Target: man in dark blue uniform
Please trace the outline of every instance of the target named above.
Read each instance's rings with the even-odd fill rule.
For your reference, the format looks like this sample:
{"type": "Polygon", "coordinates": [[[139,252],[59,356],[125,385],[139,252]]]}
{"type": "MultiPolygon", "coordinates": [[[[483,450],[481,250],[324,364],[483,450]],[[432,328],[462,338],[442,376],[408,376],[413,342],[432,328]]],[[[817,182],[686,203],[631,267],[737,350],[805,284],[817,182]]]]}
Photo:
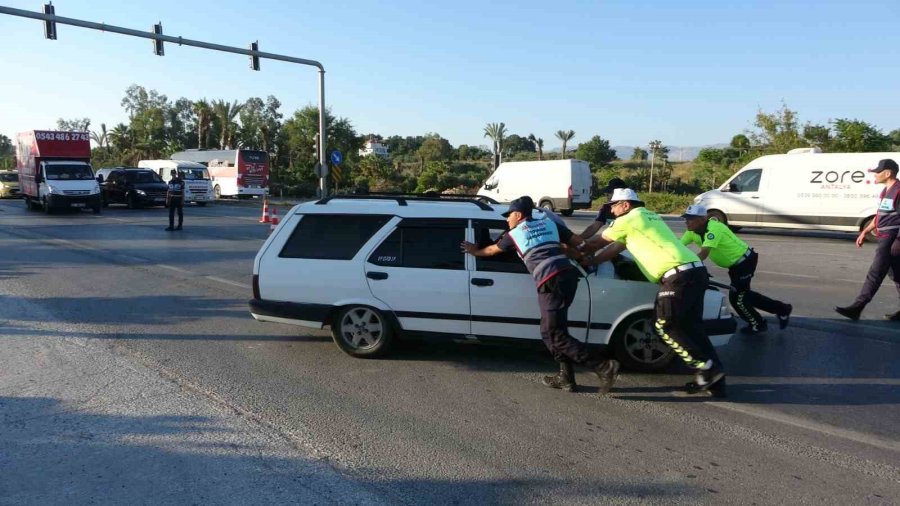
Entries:
{"type": "Polygon", "coordinates": [[[170,173],[172,177],[168,184],[167,195],[166,200],[169,211],[169,226],[165,229],[166,231],[181,230],[183,222],[183,213],[184,191],[185,185],[176,169],[172,169],[170,173]],[[178,222],[177,228],[174,225],[174,216],[177,208],[178,222]]]}
{"type": "MultiPolygon", "coordinates": [[[[891,159],[882,159],[870,172],[875,173],[875,183],[886,185],[880,194],[878,207],[875,218],[859,235],[856,242],[858,247],[862,247],[867,235],[874,230],[878,238],[875,255],[860,293],[856,300],[848,306],[835,308],[836,312],[854,321],[858,320],[864,308],[874,297],[886,275],[890,275],[900,295],[900,233],[900,185],[897,178],[898,172],[898,163],[891,159]]],[[[900,321],[900,311],[884,315],[887,320],[900,321]]]]}
{"type": "MultiPolygon", "coordinates": [[[[585,229],[580,235],[582,239],[586,240],[594,236],[602,227],[611,223],[616,218],[611,210],[612,202],[606,202],[600,208],[594,222],[589,225],[585,229]]],[[[613,176],[605,187],[599,191],[606,194],[609,201],[615,189],[623,189],[629,186],[621,179],[613,176]]]]}
{"type": "Polygon", "coordinates": [[[556,223],[546,215],[536,218],[532,217],[533,203],[527,196],[512,201],[508,211],[504,213],[510,230],[495,243],[480,249],[474,243],[462,242],[462,250],[474,256],[491,256],[507,251],[516,251],[533,277],[537,288],[539,305],[541,313],[541,335],[545,344],[560,365],[560,374],[545,377],[543,381],[547,386],[572,392],[576,389],[573,364],[582,365],[594,371],[601,380],[600,394],[608,393],[618,374],[619,365],[617,361],[605,359],[568,333],[568,310],[574,299],[578,287],[579,273],[564,253],[562,247],[564,243],[576,248],[583,242],[567,228],[556,223]]]}

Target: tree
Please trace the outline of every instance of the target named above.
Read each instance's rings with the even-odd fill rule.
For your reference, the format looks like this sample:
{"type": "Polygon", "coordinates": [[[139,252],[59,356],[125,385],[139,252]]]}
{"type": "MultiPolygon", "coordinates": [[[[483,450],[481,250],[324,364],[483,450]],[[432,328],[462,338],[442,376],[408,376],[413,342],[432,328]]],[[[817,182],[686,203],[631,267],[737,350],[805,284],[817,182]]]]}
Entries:
{"type": "Polygon", "coordinates": [[[504,142],[504,152],[507,156],[511,157],[516,154],[522,152],[527,152],[531,153],[535,152],[535,145],[528,139],[515,134],[507,136],[504,142]]]}
{"type": "Polygon", "coordinates": [[[655,164],[658,154],[662,146],[662,142],[659,140],[654,140],[649,143],[651,160],[651,165],[650,169],[648,191],[652,194],[654,184],[653,184],[655,164]]]}
{"type": "Polygon", "coordinates": [[[391,166],[387,160],[375,154],[370,154],[360,159],[357,169],[355,172],[354,184],[358,187],[362,187],[370,191],[376,192],[395,191],[400,182],[397,172],[391,166]]]}
{"type": "Polygon", "coordinates": [[[630,160],[635,162],[642,163],[648,159],[648,152],[640,147],[634,147],[630,160]]]}
{"type": "Polygon", "coordinates": [[[833,121],[834,134],[833,149],[839,152],[870,152],[889,151],[892,147],[892,139],[870,124],[861,120],[838,119],[833,121]]]}
{"type": "Polygon", "coordinates": [[[737,150],[744,152],[748,151],[751,147],[751,141],[746,135],[742,134],[738,134],[733,136],[730,143],[730,147],[737,150]]]}
{"type": "Polygon", "coordinates": [[[831,148],[832,138],[830,128],[826,126],[808,123],[803,127],[802,137],[807,142],[810,147],[816,147],[828,152],[831,148]]]}
{"type": "Polygon", "coordinates": [[[125,90],[125,96],[121,102],[122,107],[128,112],[130,118],[143,111],[150,108],[166,109],[169,103],[167,97],[154,90],[147,91],[145,88],[136,84],[133,84],[125,90]]]}
{"type": "Polygon", "coordinates": [[[891,138],[892,147],[890,151],[900,151],[900,129],[896,129],[892,131],[887,135],[891,138]]]}
{"type": "Polygon", "coordinates": [[[218,121],[219,131],[219,145],[220,149],[229,149],[233,148],[235,144],[235,140],[239,126],[235,120],[238,116],[244,106],[236,100],[232,103],[222,100],[216,100],[211,103],[214,118],[218,121]]]}
{"type": "Polygon", "coordinates": [[[15,166],[15,151],[11,139],[5,135],[0,134],[0,169],[9,169],[15,166]]]}
{"type": "Polygon", "coordinates": [[[543,160],[543,152],[544,140],[541,138],[537,138],[533,133],[528,136],[529,140],[533,143],[534,147],[538,154],[538,161],[543,160]]]}
{"type": "Polygon", "coordinates": [[[89,118],[78,118],[67,120],[60,117],[57,121],[57,130],[62,131],[67,131],[88,132],[91,121],[89,118]]]}
{"type": "Polygon", "coordinates": [[[196,128],[198,139],[198,149],[205,149],[208,145],[208,138],[212,120],[212,109],[209,103],[204,99],[196,101],[193,105],[193,111],[195,115],[197,124],[196,128]]]}
{"type": "Polygon", "coordinates": [[[592,169],[599,169],[608,165],[616,158],[616,151],[611,148],[608,140],[603,139],[599,136],[593,136],[590,140],[579,145],[576,151],[576,158],[590,163],[592,169]]]}
{"type": "Polygon", "coordinates": [[[488,137],[492,139],[493,143],[493,154],[494,152],[493,168],[497,168],[501,160],[503,143],[505,138],[506,130],[505,123],[501,122],[502,123],[488,123],[484,129],[484,137],[488,137]]]}
{"type": "Polygon", "coordinates": [[[99,132],[93,131],[90,134],[91,139],[101,148],[105,147],[109,148],[109,137],[105,123],[101,123],[101,129],[99,132]]]}
{"type": "Polygon", "coordinates": [[[427,137],[418,151],[419,156],[424,162],[433,161],[445,161],[451,158],[454,150],[448,141],[436,134],[427,137]]]}
{"type": "Polygon", "coordinates": [[[801,137],[796,113],[788,108],[784,103],[782,108],[774,113],[766,114],[762,110],[758,111],[754,125],[758,128],[757,132],[751,134],[751,139],[767,153],[785,153],[794,148],[804,147],[805,143],[801,137]]]}
{"type": "MultiPolygon", "coordinates": [[[[300,191],[310,194],[314,192],[316,187],[314,174],[312,169],[317,161],[314,138],[319,130],[319,117],[318,108],[314,106],[307,106],[297,111],[283,123],[281,140],[284,144],[284,148],[287,165],[283,184],[293,183],[301,186],[300,191]]],[[[353,180],[351,173],[359,158],[358,151],[362,146],[362,138],[358,136],[348,118],[335,118],[326,108],[326,155],[336,148],[345,154],[345,160],[341,167],[344,171],[343,177],[347,180],[353,180]]]]}
{"type": "Polygon", "coordinates": [[[568,141],[572,139],[575,136],[575,132],[572,130],[560,130],[555,133],[557,138],[561,140],[562,142],[561,154],[560,159],[566,159],[566,149],[568,141]]]}

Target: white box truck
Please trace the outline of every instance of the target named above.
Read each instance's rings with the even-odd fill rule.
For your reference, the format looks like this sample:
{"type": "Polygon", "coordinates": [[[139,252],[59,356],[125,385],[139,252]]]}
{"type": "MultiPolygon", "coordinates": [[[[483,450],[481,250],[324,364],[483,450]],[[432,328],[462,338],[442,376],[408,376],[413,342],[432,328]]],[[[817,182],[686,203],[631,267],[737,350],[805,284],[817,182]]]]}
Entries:
{"type": "Polygon", "coordinates": [[[889,158],[900,162],[900,152],[848,153],[825,153],[796,150],[787,154],[762,156],[748,163],[719,188],[699,195],[693,201],[707,207],[710,215],[733,226],[764,227],[859,232],[876,214],[877,198],[883,186],[874,184],[874,175],[867,170],[875,167],[879,160],[889,158]]]}
{"type": "Polygon", "coordinates": [[[591,208],[592,179],[589,164],[584,160],[558,160],[514,162],[502,162],[479,190],[477,195],[488,197],[504,204],[525,195],[530,196],[537,206],[569,216],[577,209],[591,208]]]}
{"type": "Polygon", "coordinates": [[[189,161],[157,159],[159,160],[140,160],[137,167],[153,170],[167,183],[171,180],[171,169],[177,169],[185,183],[185,202],[193,202],[200,206],[205,206],[207,202],[213,201],[215,197],[209,172],[207,167],[199,163],[189,161]]]}

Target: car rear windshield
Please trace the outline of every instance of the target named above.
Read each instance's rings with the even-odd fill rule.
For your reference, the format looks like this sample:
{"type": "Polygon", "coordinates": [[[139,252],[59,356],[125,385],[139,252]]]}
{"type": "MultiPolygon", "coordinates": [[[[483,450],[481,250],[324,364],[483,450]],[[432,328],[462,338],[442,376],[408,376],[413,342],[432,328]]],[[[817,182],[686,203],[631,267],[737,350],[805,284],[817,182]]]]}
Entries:
{"type": "Polygon", "coordinates": [[[0,181],[5,182],[18,182],[19,180],[18,174],[14,173],[8,173],[4,174],[0,174],[0,181]]]}
{"type": "Polygon", "coordinates": [[[49,180],[87,180],[94,179],[94,175],[89,167],[84,165],[47,165],[45,168],[46,178],[49,180]]]}
{"type": "Polygon", "coordinates": [[[352,259],[363,245],[393,217],[384,215],[326,215],[313,214],[303,216],[278,256],[285,258],[348,260],[352,259]]]}
{"type": "Polygon", "coordinates": [[[148,170],[146,171],[126,171],[126,178],[127,182],[135,184],[148,183],[161,183],[162,179],[154,172],[148,170]]]}

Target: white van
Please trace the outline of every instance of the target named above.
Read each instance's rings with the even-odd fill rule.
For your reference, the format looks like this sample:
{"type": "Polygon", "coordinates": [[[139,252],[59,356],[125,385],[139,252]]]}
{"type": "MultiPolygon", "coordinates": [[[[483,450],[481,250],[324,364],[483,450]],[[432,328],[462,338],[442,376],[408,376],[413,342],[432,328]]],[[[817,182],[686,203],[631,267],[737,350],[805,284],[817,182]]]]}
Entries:
{"type": "Polygon", "coordinates": [[[756,159],[746,165],[719,188],[699,195],[693,202],[706,206],[711,216],[734,226],[744,226],[858,232],[874,217],[881,186],[874,183],[874,174],[867,172],[882,159],[889,158],[900,161],[900,152],[866,153],[825,153],[795,150],[787,154],[764,156],[756,159]]]}
{"type": "Polygon", "coordinates": [[[205,206],[207,202],[214,200],[211,178],[207,167],[200,163],[178,160],[141,160],[138,164],[138,168],[145,168],[153,170],[167,183],[171,178],[171,169],[177,169],[185,183],[185,203],[194,202],[201,206],[205,206]]]}
{"type": "Polygon", "coordinates": [[[584,161],[567,159],[561,160],[515,162],[501,163],[476,194],[491,198],[504,204],[525,195],[530,196],[537,206],[569,216],[577,209],[591,208],[591,195],[592,179],[589,164],[584,161]]]}

